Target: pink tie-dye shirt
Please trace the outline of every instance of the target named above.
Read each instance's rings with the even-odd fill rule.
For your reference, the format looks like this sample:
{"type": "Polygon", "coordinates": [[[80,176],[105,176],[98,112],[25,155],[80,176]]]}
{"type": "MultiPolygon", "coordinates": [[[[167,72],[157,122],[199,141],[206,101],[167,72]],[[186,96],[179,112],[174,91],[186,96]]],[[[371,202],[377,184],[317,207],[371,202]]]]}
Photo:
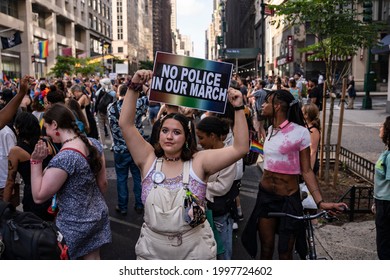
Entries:
{"type": "Polygon", "coordinates": [[[282,123],[280,131],[275,129],[272,131],[272,126],[268,128],[268,134],[264,143],[264,169],[277,173],[290,174],[301,174],[299,152],[310,146],[310,133],[308,129],[295,123],[291,122],[285,125],[282,123]],[[273,134],[269,140],[269,136],[271,131],[273,134]]]}

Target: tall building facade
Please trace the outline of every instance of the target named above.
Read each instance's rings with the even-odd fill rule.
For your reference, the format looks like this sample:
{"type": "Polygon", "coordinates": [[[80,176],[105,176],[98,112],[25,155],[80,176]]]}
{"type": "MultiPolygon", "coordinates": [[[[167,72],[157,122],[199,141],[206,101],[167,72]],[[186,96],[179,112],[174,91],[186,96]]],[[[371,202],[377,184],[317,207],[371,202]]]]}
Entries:
{"type": "Polygon", "coordinates": [[[2,49],[0,55],[1,70],[7,77],[19,77],[27,74],[39,77],[45,76],[56,62],[56,55],[71,55],[77,57],[91,57],[101,55],[110,50],[112,29],[111,24],[111,0],[26,0],[22,1],[6,0],[0,0],[0,36],[9,37],[19,30],[21,36],[22,44],[9,49],[2,49]],[[39,45],[40,41],[48,44],[48,53],[47,57],[40,56],[39,45]]]}
{"type": "Polygon", "coordinates": [[[173,48],[172,47],[172,41],[171,18],[171,0],[153,0],[153,50],[154,56],[157,51],[160,51],[172,53],[173,48]]]}
{"type": "Polygon", "coordinates": [[[152,34],[153,30],[152,19],[152,0],[113,0],[112,6],[113,16],[113,20],[112,24],[113,28],[113,36],[112,51],[113,55],[125,60],[129,67],[129,72],[133,73],[138,69],[140,61],[149,61],[153,60],[153,38],[152,34]]]}

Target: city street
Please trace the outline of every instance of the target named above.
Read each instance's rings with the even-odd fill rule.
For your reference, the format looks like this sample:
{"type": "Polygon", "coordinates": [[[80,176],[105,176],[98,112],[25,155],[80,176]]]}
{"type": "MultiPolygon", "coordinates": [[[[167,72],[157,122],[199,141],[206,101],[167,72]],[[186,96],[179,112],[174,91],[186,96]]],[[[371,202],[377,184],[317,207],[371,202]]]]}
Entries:
{"type": "MultiPolygon", "coordinates": [[[[372,96],[373,110],[361,110],[361,96],[355,102],[355,110],[345,110],[344,115],[342,146],[373,161],[375,161],[382,150],[384,146],[378,137],[379,127],[387,115],[385,111],[386,96],[372,96]]],[[[105,154],[107,162],[107,173],[109,180],[109,187],[106,197],[110,212],[111,225],[113,236],[113,242],[102,249],[102,259],[135,259],[135,255],[134,248],[138,238],[143,219],[141,215],[136,213],[133,209],[134,200],[132,191],[132,179],[129,180],[130,197],[129,206],[129,211],[127,216],[123,216],[115,211],[116,201],[116,186],[113,153],[106,149],[105,154]]],[[[261,175],[261,169],[257,166],[251,166],[246,168],[242,182],[242,187],[240,196],[245,220],[239,223],[239,229],[234,232],[234,242],[233,259],[251,259],[241,245],[240,237],[241,233],[252,210],[257,196],[257,188],[261,175]]],[[[332,137],[332,143],[336,143],[338,127],[338,120],[340,111],[336,106],[334,113],[334,123],[332,137]]],[[[348,257],[347,252],[344,258],[348,257]]],[[[338,105],[338,99],[335,104],[338,105]]],[[[148,125],[144,128],[148,129],[148,125]]]]}

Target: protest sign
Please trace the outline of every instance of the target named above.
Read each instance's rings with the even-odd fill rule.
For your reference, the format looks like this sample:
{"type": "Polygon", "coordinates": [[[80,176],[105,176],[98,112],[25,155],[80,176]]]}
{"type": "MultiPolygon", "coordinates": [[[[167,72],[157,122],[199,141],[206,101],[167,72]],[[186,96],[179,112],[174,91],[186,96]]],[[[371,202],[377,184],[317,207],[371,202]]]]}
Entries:
{"type": "Polygon", "coordinates": [[[220,113],[224,113],[228,96],[228,89],[231,77],[233,65],[229,63],[208,60],[159,52],[157,52],[153,72],[153,78],[149,100],[175,105],[193,108],[220,113]]]}

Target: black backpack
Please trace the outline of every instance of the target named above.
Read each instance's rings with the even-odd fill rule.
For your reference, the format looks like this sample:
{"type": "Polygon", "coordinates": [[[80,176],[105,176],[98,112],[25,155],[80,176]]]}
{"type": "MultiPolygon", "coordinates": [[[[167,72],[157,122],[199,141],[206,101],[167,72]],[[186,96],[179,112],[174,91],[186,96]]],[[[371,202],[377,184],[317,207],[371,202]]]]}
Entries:
{"type": "Polygon", "coordinates": [[[46,222],[31,212],[22,212],[16,211],[12,205],[4,201],[0,201],[0,259],[11,260],[64,260],[69,259],[68,254],[68,248],[62,235],[56,225],[50,222],[46,222]]]}
{"type": "Polygon", "coordinates": [[[109,104],[113,102],[113,97],[107,92],[103,89],[99,93],[96,106],[97,111],[103,114],[107,114],[107,108],[109,104]]]}

